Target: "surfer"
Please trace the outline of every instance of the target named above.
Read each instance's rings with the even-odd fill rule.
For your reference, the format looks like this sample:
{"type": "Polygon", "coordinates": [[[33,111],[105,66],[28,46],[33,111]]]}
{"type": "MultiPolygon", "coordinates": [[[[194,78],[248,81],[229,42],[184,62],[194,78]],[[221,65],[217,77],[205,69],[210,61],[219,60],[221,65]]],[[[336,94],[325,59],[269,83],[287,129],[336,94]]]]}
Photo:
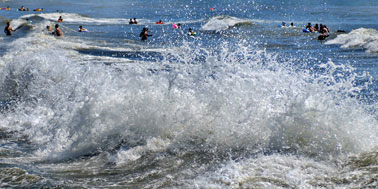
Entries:
{"type": "Polygon", "coordinates": [[[10,22],[7,22],[7,26],[5,27],[4,31],[7,36],[11,36],[11,32],[15,32],[15,29],[14,31],[10,25],[10,22]]]}
{"type": "Polygon", "coordinates": [[[142,38],[140,39],[144,41],[145,39],[146,41],[148,36],[153,36],[149,34],[148,33],[148,28],[143,28],[143,29],[139,36],[142,38]]]}
{"type": "Polygon", "coordinates": [[[59,23],[63,22],[63,19],[61,15],[58,20],[58,22],[61,22],[59,23]]]}
{"type": "Polygon", "coordinates": [[[55,26],[55,30],[52,34],[60,37],[63,36],[63,32],[60,30],[59,25],[60,24],[56,24],[55,26]]]}
{"type": "Polygon", "coordinates": [[[81,32],[87,32],[88,30],[84,28],[83,28],[80,24],[79,29],[78,31],[81,32]]]}

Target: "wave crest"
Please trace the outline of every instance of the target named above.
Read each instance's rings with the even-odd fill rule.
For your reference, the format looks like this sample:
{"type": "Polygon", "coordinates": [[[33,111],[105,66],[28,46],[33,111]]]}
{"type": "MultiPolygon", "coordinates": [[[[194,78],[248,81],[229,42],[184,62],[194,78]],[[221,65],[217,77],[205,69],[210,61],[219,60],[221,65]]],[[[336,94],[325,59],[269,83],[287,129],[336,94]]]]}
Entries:
{"type": "Polygon", "coordinates": [[[341,45],[342,48],[361,48],[366,49],[367,54],[368,53],[378,53],[378,31],[374,29],[362,28],[358,28],[360,29],[352,30],[350,33],[346,34],[341,34],[339,35],[334,39],[327,41],[326,44],[337,44],[341,45]]]}

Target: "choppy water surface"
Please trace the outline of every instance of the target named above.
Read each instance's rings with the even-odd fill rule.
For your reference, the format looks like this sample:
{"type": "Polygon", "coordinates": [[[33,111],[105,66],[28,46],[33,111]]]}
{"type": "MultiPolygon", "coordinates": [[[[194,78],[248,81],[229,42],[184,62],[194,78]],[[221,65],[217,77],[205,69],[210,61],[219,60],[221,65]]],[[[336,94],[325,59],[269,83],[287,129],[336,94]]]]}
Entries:
{"type": "Polygon", "coordinates": [[[373,188],[378,186],[378,119],[377,115],[378,67],[378,32],[377,17],[378,3],[365,0],[351,1],[239,1],[231,3],[227,1],[120,1],[11,1],[0,1],[0,8],[9,6],[12,10],[0,10],[0,20],[3,26],[8,20],[16,31],[12,36],[0,35],[0,187],[53,188],[253,188],[373,188]],[[326,41],[317,41],[318,34],[301,32],[307,22],[325,24],[332,30],[326,41]],[[54,26],[60,15],[65,20],[59,24],[65,36],[60,38],[51,35],[45,29],[47,25],[54,26]],[[141,41],[138,36],[143,27],[148,27],[152,36],[146,41],[141,41]],[[293,22],[295,27],[279,27],[283,21],[287,23],[293,22]],[[138,25],[128,25],[129,19],[137,17],[138,25]],[[77,32],[79,25],[85,26],[90,32],[77,32]],[[196,36],[187,36],[189,27],[196,31],[196,36]],[[182,23],[182,29],[173,29],[172,24],[182,23]],[[22,5],[30,11],[16,11],[22,5]],[[32,12],[37,8],[44,8],[44,12],[32,12]],[[161,19],[166,23],[161,25],[154,24],[161,19]]]}

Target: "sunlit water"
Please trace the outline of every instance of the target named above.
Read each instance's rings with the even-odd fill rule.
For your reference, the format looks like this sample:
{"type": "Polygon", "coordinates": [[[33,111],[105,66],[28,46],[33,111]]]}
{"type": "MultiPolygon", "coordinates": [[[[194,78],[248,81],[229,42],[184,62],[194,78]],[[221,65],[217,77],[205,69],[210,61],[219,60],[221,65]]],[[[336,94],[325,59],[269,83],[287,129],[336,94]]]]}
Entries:
{"type": "Polygon", "coordinates": [[[378,48],[377,1],[258,1],[175,1],[171,0],[147,1],[43,1],[0,1],[0,8],[9,6],[12,10],[0,10],[0,19],[3,27],[8,20],[16,31],[12,36],[0,35],[0,188],[22,187],[105,188],[331,188],[340,187],[351,188],[378,187],[378,123],[377,110],[378,48]],[[325,24],[332,30],[326,41],[317,41],[318,34],[303,33],[302,29],[308,22],[325,24]],[[60,38],[51,35],[45,29],[47,25],[54,26],[60,15],[65,20],[59,24],[65,36],[60,38]],[[147,41],[140,41],[139,34],[143,27],[148,27],[151,35],[147,41]],[[138,25],[128,25],[129,19],[137,17],[138,25]],[[279,27],[283,21],[288,24],[293,22],[295,27],[279,27]],[[187,36],[189,27],[196,32],[196,36],[187,36]],[[77,32],[80,24],[90,32],[77,32]],[[172,24],[181,23],[182,29],[173,29],[172,24]],[[22,4],[30,11],[16,11],[22,4]],[[44,8],[44,12],[32,12],[37,8],[44,8]],[[154,24],[161,19],[165,24],[154,24]]]}

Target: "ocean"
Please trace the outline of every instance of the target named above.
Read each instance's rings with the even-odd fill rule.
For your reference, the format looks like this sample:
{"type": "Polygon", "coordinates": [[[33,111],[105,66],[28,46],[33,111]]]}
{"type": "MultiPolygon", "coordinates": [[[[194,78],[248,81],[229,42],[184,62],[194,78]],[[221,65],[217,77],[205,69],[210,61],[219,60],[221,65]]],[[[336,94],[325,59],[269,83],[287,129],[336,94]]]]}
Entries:
{"type": "Polygon", "coordinates": [[[8,21],[15,32],[10,36],[0,33],[0,188],[215,188],[378,188],[378,1],[366,0],[281,0],[240,0],[236,1],[218,0],[138,0],[87,1],[67,0],[0,0],[0,22],[3,29],[8,21]],[[306,23],[327,25],[330,31],[326,40],[318,40],[319,33],[303,33],[306,23]],[[58,23],[64,37],[52,36],[45,26],[54,27],[58,23]],[[150,36],[143,42],[139,36],[143,28],[148,28],[150,36]],[[139,24],[129,24],[129,18],[136,18],[139,24]],[[293,27],[282,27],[282,22],[293,23],[293,27]],[[80,24],[89,32],[77,32],[80,24]],[[22,5],[30,11],[17,11],[22,5]],[[189,27],[195,32],[194,36],[188,35],[189,27]],[[172,26],[179,23],[183,27],[176,29],[172,26]],[[38,8],[44,8],[41,12],[32,11],[38,8]],[[61,15],[64,22],[56,22],[61,15]],[[156,24],[160,19],[165,23],[156,24]]]}

